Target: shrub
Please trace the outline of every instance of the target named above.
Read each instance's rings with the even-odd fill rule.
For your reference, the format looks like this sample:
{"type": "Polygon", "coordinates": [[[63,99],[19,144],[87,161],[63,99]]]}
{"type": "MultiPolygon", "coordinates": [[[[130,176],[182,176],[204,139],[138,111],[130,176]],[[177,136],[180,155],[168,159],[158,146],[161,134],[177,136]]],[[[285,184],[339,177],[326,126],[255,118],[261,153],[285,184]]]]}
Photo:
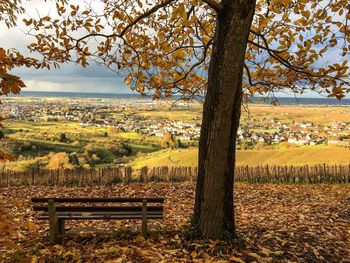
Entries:
{"type": "Polygon", "coordinates": [[[100,146],[92,144],[87,144],[84,148],[83,150],[85,155],[88,159],[94,163],[98,161],[101,162],[110,162],[114,159],[114,155],[113,154],[110,150],[100,146]]]}
{"type": "Polygon", "coordinates": [[[122,142],[122,143],[117,142],[117,143],[114,142],[111,146],[107,146],[107,147],[115,156],[120,157],[124,156],[125,155],[129,155],[133,152],[132,151],[131,147],[127,144],[122,142]]]}
{"type": "Polygon", "coordinates": [[[70,162],[68,154],[63,152],[59,152],[59,153],[54,154],[51,158],[47,166],[47,168],[52,169],[71,169],[75,167],[70,163],[70,162]]]}
{"type": "Polygon", "coordinates": [[[59,140],[57,141],[62,142],[66,142],[67,140],[66,134],[65,133],[61,133],[59,137],[59,140]]]}

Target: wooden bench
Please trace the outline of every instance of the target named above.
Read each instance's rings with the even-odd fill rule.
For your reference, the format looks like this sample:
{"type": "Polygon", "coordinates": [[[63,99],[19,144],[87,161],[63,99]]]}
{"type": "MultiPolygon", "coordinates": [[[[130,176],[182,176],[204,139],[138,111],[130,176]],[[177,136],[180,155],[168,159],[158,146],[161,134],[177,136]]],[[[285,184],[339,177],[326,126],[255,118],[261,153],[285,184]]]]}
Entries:
{"type": "Polygon", "coordinates": [[[50,242],[55,243],[61,241],[64,234],[65,229],[64,225],[66,220],[112,220],[135,219],[142,219],[142,224],[141,231],[145,237],[147,233],[147,220],[152,219],[163,219],[163,208],[164,198],[56,198],[46,197],[44,198],[32,198],[31,200],[34,205],[32,210],[42,212],[38,214],[37,219],[42,220],[49,220],[50,232],[49,230],[50,242]],[[154,204],[148,207],[148,203],[154,204]],[[109,204],[105,205],[101,206],[101,204],[109,204]],[[68,205],[61,205],[63,204],[70,204],[68,205]]]}

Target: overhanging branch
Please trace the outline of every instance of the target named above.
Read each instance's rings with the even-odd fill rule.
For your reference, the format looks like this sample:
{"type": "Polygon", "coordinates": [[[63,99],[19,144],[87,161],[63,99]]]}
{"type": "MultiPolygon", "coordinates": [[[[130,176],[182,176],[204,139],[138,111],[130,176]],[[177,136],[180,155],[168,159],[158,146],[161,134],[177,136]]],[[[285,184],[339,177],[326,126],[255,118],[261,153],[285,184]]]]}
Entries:
{"type": "Polygon", "coordinates": [[[210,7],[217,12],[218,12],[222,9],[222,5],[219,3],[218,3],[214,0],[201,0],[205,3],[210,7]]]}
{"type": "Polygon", "coordinates": [[[141,20],[148,17],[152,14],[154,13],[161,8],[166,6],[175,0],[167,0],[165,1],[164,1],[159,4],[154,6],[146,12],[141,15],[134,20],[134,21],[129,24],[124,29],[120,34],[120,36],[123,36],[127,30],[136,24],[141,20]]]}
{"type": "Polygon", "coordinates": [[[88,34],[78,39],[73,39],[76,41],[76,45],[77,47],[78,43],[86,39],[86,38],[99,36],[100,37],[108,38],[117,37],[122,38],[126,32],[140,21],[148,17],[154,13],[161,8],[166,6],[171,3],[175,1],[176,0],[168,0],[161,2],[161,3],[154,6],[150,9],[144,13],[139,16],[126,26],[119,34],[114,34],[116,33],[111,34],[93,33],[88,34]]]}
{"type": "Polygon", "coordinates": [[[190,69],[185,73],[185,75],[171,83],[169,83],[166,85],[164,86],[171,86],[175,87],[180,81],[185,80],[188,76],[196,67],[200,66],[204,62],[207,57],[207,52],[209,48],[212,43],[212,40],[210,40],[206,45],[203,50],[203,55],[201,59],[196,63],[192,65],[190,69]]]}

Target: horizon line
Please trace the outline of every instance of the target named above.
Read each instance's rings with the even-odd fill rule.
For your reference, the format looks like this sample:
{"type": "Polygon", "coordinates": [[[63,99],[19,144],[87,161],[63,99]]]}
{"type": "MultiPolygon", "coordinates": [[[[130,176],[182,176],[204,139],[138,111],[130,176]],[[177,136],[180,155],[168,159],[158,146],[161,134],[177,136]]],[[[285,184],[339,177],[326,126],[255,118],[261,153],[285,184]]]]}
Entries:
{"type": "MultiPolygon", "coordinates": [[[[27,93],[27,92],[34,93],[70,93],[74,94],[78,93],[87,94],[96,94],[121,95],[133,95],[137,96],[138,95],[142,96],[138,93],[134,93],[136,92],[127,93],[101,92],[96,92],[76,91],[41,91],[25,90],[21,90],[19,94],[10,94],[16,96],[20,96],[22,92],[27,93]]],[[[299,97],[283,96],[274,96],[277,98],[297,99],[332,99],[340,101],[350,99],[350,98],[346,98],[346,97],[339,100],[336,98],[326,97],[318,97],[302,96],[301,94],[297,94],[295,95],[299,97]]],[[[252,98],[265,98],[261,96],[252,96],[254,97],[249,97],[252,98]]],[[[175,94],[175,96],[179,96],[182,94],[175,94]]],[[[151,95],[145,95],[148,96],[153,96],[151,95]]]]}

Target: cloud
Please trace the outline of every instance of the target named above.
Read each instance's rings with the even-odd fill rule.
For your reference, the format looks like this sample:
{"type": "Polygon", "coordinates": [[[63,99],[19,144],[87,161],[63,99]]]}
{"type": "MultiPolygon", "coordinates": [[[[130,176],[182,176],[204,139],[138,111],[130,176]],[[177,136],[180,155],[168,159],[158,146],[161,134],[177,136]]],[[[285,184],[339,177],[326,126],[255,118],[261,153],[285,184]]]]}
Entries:
{"type": "Polygon", "coordinates": [[[131,91],[124,83],[124,74],[118,74],[109,70],[102,66],[98,66],[94,64],[87,68],[84,68],[79,65],[71,64],[64,64],[58,69],[53,69],[49,70],[45,69],[39,69],[41,70],[23,68],[17,69],[11,72],[21,77],[24,81],[27,87],[25,90],[32,91],[54,91],[77,92],[109,93],[131,93],[131,91]]]}
{"type": "MultiPolygon", "coordinates": [[[[43,69],[40,70],[24,68],[19,68],[12,71],[12,73],[18,75],[24,80],[27,87],[25,90],[30,91],[58,91],[81,92],[116,93],[131,93],[131,90],[124,84],[123,80],[125,76],[122,73],[118,74],[109,70],[105,67],[92,63],[89,67],[84,69],[79,65],[71,64],[62,64],[60,69],[53,69],[49,70],[43,69]]],[[[0,22],[0,46],[6,48],[15,48],[24,54],[35,56],[35,54],[30,54],[27,49],[26,46],[32,42],[34,38],[24,33],[24,28],[22,22],[22,18],[37,17],[37,14],[54,16],[56,14],[55,9],[55,1],[30,0],[32,1],[24,1],[23,5],[26,10],[26,14],[19,17],[18,22],[19,26],[14,28],[9,29],[0,22]]],[[[80,2],[77,0],[76,3],[80,2]]]]}
{"type": "Polygon", "coordinates": [[[29,77],[34,76],[38,78],[58,78],[73,77],[80,78],[78,77],[91,78],[109,78],[116,79],[114,78],[122,79],[126,77],[122,72],[118,73],[112,71],[103,66],[99,66],[93,63],[88,67],[84,68],[80,65],[75,64],[71,63],[67,63],[61,65],[59,69],[51,68],[51,70],[43,69],[35,70],[37,69],[19,68],[14,70],[13,73],[20,75],[23,77],[29,77]]]}
{"type": "Polygon", "coordinates": [[[12,72],[20,76],[21,76],[27,86],[26,90],[35,91],[54,91],[77,92],[110,93],[131,93],[130,89],[124,84],[124,76],[110,71],[103,67],[93,65],[85,69],[78,65],[68,64],[64,64],[60,69],[44,70],[27,69],[23,68],[12,72]]]}
{"type": "Polygon", "coordinates": [[[53,91],[72,92],[76,92],[99,93],[130,93],[130,90],[121,83],[117,81],[113,82],[109,80],[108,81],[95,79],[94,81],[89,81],[83,78],[76,82],[70,81],[64,82],[58,82],[42,80],[34,79],[26,81],[27,88],[23,89],[26,91],[53,91]]]}

